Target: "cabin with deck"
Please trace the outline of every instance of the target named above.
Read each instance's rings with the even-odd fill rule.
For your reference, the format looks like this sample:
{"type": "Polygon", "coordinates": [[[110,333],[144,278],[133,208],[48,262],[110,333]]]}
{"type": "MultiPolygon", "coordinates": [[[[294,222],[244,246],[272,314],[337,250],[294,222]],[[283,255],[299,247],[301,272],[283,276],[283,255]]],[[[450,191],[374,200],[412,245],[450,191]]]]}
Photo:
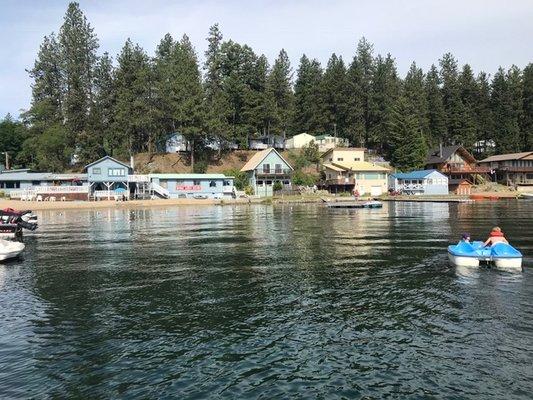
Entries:
{"type": "Polygon", "coordinates": [[[484,159],[479,162],[480,165],[490,170],[496,181],[509,186],[529,186],[533,187],[533,151],[525,152],[507,154],[495,155],[484,159]]]}
{"type": "Polygon", "coordinates": [[[449,194],[448,183],[448,177],[438,171],[433,169],[434,170],[420,170],[403,173],[397,173],[391,174],[389,181],[389,190],[395,192],[410,195],[445,195],[449,194]]]}
{"type": "Polygon", "coordinates": [[[356,192],[360,195],[364,195],[379,196],[387,192],[389,168],[365,161],[365,148],[340,148],[330,149],[321,155],[324,178],[326,179],[321,182],[320,186],[332,193],[348,192],[352,193],[356,192]]]}
{"type": "Polygon", "coordinates": [[[91,199],[111,199],[117,196],[121,196],[130,197],[130,188],[128,178],[129,175],[133,174],[133,168],[129,165],[119,161],[110,156],[106,156],[85,166],[84,170],[87,174],[87,179],[89,187],[89,192],[88,197],[91,199]]]}
{"type": "Polygon", "coordinates": [[[274,192],[274,186],[278,182],[285,189],[290,189],[292,185],[291,181],[293,170],[292,166],[284,159],[278,151],[273,148],[268,148],[254,154],[250,160],[241,168],[241,172],[246,172],[249,184],[253,189],[256,196],[264,197],[273,196],[274,192]]]}

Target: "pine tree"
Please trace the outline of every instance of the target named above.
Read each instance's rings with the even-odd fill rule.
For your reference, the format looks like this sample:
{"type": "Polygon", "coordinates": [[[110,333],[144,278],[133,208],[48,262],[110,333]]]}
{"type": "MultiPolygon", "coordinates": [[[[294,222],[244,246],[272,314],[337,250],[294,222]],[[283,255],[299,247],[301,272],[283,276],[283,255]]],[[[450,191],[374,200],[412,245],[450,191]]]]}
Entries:
{"type": "Polygon", "coordinates": [[[270,130],[274,133],[281,134],[285,136],[290,128],[290,124],[293,117],[294,109],[294,95],[292,89],[292,71],[288,55],[284,49],[282,49],[275,61],[267,79],[267,104],[271,99],[274,103],[274,123],[270,130]]]}
{"type": "MultiPolygon", "coordinates": [[[[78,3],[73,2],[69,5],[59,33],[59,40],[61,53],[62,75],[64,82],[63,114],[68,131],[69,145],[77,144],[79,135],[88,129],[88,115],[92,100],[94,68],[97,60],[98,41],[94,32],[80,8],[78,3]]],[[[83,146],[83,142],[78,145],[83,146]]]]}
{"type": "Polygon", "coordinates": [[[358,83],[359,89],[356,94],[360,95],[359,101],[362,103],[364,124],[364,143],[360,143],[363,145],[370,142],[370,132],[372,125],[371,97],[372,93],[372,85],[375,73],[375,61],[373,55],[373,45],[364,38],[363,36],[358,43],[355,57],[350,68],[355,70],[350,75],[359,77],[358,83]]]}
{"type": "Polygon", "coordinates": [[[418,124],[418,128],[422,133],[426,140],[430,139],[428,110],[428,99],[424,79],[424,74],[421,68],[418,68],[415,62],[413,62],[405,78],[403,86],[403,91],[407,105],[411,109],[411,113],[415,116],[418,124]]]}
{"type": "Polygon", "coordinates": [[[491,103],[491,107],[494,118],[494,131],[493,136],[496,142],[496,152],[499,154],[519,151],[521,147],[520,138],[520,132],[518,114],[516,110],[516,102],[514,98],[513,84],[510,80],[510,76],[500,67],[494,77],[492,82],[491,103]]]}
{"type": "Polygon", "coordinates": [[[327,130],[331,132],[335,131],[338,136],[344,137],[348,136],[347,129],[348,100],[347,83],[347,72],[342,57],[337,57],[334,53],[330,58],[322,80],[322,88],[321,93],[323,97],[325,126],[327,130]]]}
{"type": "Polygon", "coordinates": [[[231,139],[230,135],[231,131],[229,123],[231,112],[228,99],[223,89],[222,59],[221,48],[223,37],[217,23],[210,28],[208,39],[208,48],[205,54],[205,60],[204,68],[206,72],[204,81],[205,99],[205,108],[206,112],[205,119],[205,127],[207,132],[211,138],[221,141],[231,139]]]}
{"type": "Polygon", "coordinates": [[[388,128],[392,114],[394,104],[399,95],[400,89],[400,82],[397,73],[394,59],[388,53],[387,57],[378,56],[376,59],[374,76],[371,89],[369,117],[370,119],[370,127],[367,133],[368,145],[386,151],[389,144],[389,135],[388,128]]]}
{"type": "Polygon", "coordinates": [[[461,98],[457,60],[450,53],[446,53],[439,61],[441,69],[440,72],[442,83],[443,102],[446,114],[447,135],[442,139],[445,144],[462,144],[463,140],[464,126],[464,122],[466,118],[465,111],[461,98]]]}
{"type": "Polygon", "coordinates": [[[425,162],[427,153],[427,149],[424,137],[419,127],[418,119],[404,96],[400,96],[395,103],[389,123],[389,130],[391,137],[391,151],[390,155],[391,165],[401,171],[407,171],[422,168],[425,162]]]}
{"type": "Polygon", "coordinates": [[[304,54],[301,59],[297,74],[297,79],[295,85],[295,112],[293,126],[294,132],[306,132],[310,134],[314,134],[324,132],[325,126],[321,88],[321,84],[323,73],[320,63],[316,60],[309,60],[304,54]]]}
{"type": "Polygon", "coordinates": [[[114,69],[111,57],[106,52],[99,59],[94,71],[93,104],[91,108],[88,123],[88,129],[79,135],[79,159],[83,164],[87,164],[107,154],[113,148],[114,134],[112,127],[114,118],[115,94],[114,69]]]}
{"type": "Polygon", "coordinates": [[[462,123],[461,144],[467,149],[472,150],[477,137],[478,127],[477,128],[476,107],[478,100],[478,89],[472,69],[468,64],[465,64],[458,78],[459,82],[461,100],[464,107],[464,115],[462,123]]]}
{"type": "Polygon", "coordinates": [[[447,137],[446,118],[440,86],[440,80],[438,71],[435,65],[432,65],[426,76],[425,83],[425,91],[427,95],[428,117],[428,124],[429,134],[427,139],[429,144],[432,146],[436,146],[447,137]]]}
{"type": "MultiPolygon", "coordinates": [[[[490,102],[490,83],[487,74],[481,71],[478,75],[476,80],[477,92],[474,108],[474,116],[476,120],[476,141],[484,141],[486,145],[495,138],[492,137],[493,129],[493,121],[490,102]]],[[[478,156],[482,157],[490,155],[486,152],[491,150],[490,145],[478,156]]]]}
{"type": "Polygon", "coordinates": [[[529,63],[523,70],[523,102],[522,106],[523,110],[523,114],[520,126],[521,126],[521,135],[522,151],[533,151],[533,64],[529,63]]]}
{"type": "Polygon", "coordinates": [[[116,99],[114,123],[114,129],[117,134],[117,147],[112,150],[123,156],[129,156],[142,151],[153,151],[154,144],[151,135],[154,124],[153,118],[154,114],[151,96],[152,72],[148,57],[144,51],[139,45],[134,45],[128,38],[118,57],[118,65],[116,73],[116,99]]]}

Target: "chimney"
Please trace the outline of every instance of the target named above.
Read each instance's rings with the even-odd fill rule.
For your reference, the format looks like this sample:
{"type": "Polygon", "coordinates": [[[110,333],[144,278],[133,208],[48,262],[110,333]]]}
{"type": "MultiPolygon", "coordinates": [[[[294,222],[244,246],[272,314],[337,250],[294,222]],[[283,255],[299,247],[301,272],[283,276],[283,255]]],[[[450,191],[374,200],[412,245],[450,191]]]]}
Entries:
{"type": "Polygon", "coordinates": [[[132,154],[130,157],[130,166],[134,172],[134,157],[132,154]]]}
{"type": "Polygon", "coordinates": [[[439,143],[439,157],[442,158],[443,154],[443,148],[442,143],[443,142],[439,143]]]}

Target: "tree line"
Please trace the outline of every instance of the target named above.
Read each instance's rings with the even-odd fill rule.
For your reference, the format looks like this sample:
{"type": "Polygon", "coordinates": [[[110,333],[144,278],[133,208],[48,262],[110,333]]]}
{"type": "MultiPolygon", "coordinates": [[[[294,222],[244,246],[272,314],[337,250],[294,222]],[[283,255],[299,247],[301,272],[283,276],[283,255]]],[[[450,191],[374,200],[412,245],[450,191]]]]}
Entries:
{"type": "Polygon", "coordinates": [[[77,3],[70,3],[59,31],[44,38],[32,68],[28,71],[33,81],[31,107],[16,121],[9,117],[0,123],[0,146],[11,152],[17,164],[44,170],[62,170],[72,162],[88,163],[104,155],[126,158],[136,153],[164,151],[164,144],[170,133],[181,132],[190,143],[191,164],[209,156],[209,144],[218,143],[221,147],[234,142],[245,149],[251,134],[290,136],[301,132],[336,134],[349,139],[352,144],[377,150],[401,170],[422,167],[429,148],[439,144],[460,144],[471,150],[477,141],[488,143],[487,152],[513,152],[533,149],[533,64],[529,64],[522,70],[515,66],[508,69],[499,68],[492,77],[484,72],[475,73],[468,64],[460,66],[452,54],[447,53],[425,73],[414,61],[404,79],[399,76],[394,58],[390,55],[375,55],[372,44],[362,37],[348,63],[333,53],[324,69],[318,60],[302,55],[295,74],[284,49],[271,65],[265,55],[259,55],[248,45],[225,40],[217,23],[209,29],[203,66],[186,34],[178,40],[166,33],[152,56],[128,38],[115,60],[107,53],[99,54],[98,38],[77,3]]]}

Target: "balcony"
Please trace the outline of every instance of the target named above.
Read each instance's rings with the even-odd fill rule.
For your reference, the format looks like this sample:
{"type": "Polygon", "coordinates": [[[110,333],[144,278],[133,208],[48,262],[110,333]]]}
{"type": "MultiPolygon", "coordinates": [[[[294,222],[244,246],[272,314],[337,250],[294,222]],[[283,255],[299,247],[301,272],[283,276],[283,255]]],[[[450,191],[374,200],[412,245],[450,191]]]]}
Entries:
{"type": "Polygon", "coordinates": [[[352,177],[348,178],[348,177],[344,178],[328,179],[324,180],[325,185],[329,186],[330,185],[355,185],[356,183],[356,179],[352,177]]]}
{"type": "Polygon", "coordinates": [[[503,166],[496,168],[497,171],[510,172],[526,172],[528,173],[533,172],[533,166],[503,166]]]}
{"type": "Polygon", "coordinates": [[[441,172],[446,173],[454,173],[475,174],[485,174],[490,173],[491,169],[489,167],[473,166],[466,165],[464,166],[448,166],[443,168],[441,172]]]}
{"type": "Polygon", "coordinates": [[[256,176],[262,176],[260,177],[269,176],[274,176],[272,177],[281,176],[288,176],[292,174],[292,170],[290,169],[258,169],[260,170],[256,170],[256,176]]]}

